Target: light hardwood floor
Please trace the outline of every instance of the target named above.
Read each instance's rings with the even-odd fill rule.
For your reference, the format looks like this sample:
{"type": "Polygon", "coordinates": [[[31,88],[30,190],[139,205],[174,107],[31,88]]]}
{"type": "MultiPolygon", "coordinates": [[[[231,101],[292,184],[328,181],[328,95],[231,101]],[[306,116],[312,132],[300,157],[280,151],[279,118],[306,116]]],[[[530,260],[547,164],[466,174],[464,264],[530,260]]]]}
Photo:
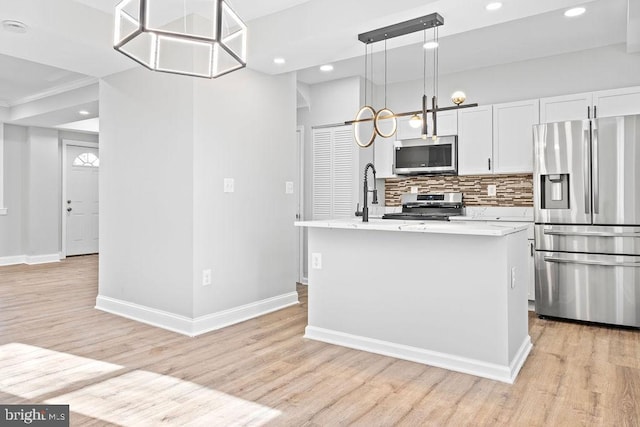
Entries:
{"type": "Polygon", "coordinates": [[[467,425],[544,426],[579,425],[631,426],[640,424],[640,331],[541,320],[530,316],[530,334],[535,345],[514,386],[427,366],[303,339],[307,308],[305,287],[298,287],[302,304],[192,339],[93,309],[97,292],[97,256],[85,256],[49,265],[0,267],[0,403],[70,403],[72,425],[195,425],[199,426],[254,425],[318,426],[349,425],[374,426],[467,425]]]}

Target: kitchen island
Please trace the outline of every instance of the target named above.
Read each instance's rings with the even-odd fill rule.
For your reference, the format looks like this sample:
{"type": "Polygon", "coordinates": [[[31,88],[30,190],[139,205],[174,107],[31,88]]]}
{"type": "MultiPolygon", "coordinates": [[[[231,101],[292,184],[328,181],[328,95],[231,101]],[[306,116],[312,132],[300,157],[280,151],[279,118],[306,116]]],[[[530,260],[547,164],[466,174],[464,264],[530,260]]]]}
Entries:
{"type": "Polygon", "coordinates": [[[308,323],[304,334],[307,338],[417,362],[506,382],[513,383],[532,346],[528,331],[526,275],[527,269],[526,226],[485,224],[474,222],[372,220],[364,224],[360,219],[295,222],[295,226],[308,227],[309,278],[308,323]]]}

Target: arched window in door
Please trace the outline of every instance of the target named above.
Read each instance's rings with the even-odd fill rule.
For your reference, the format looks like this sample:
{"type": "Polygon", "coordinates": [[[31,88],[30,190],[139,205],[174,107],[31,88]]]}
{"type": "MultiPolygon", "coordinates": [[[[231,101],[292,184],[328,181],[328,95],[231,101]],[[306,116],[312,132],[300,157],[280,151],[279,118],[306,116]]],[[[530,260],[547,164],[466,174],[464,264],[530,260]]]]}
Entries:
{"type": "Polygon", "coordinates": [[[99,158],[95,154],[86,152],[80,154],[75,158],[73,162],[73,166],[95,167],[99,167],[99,158]]]}

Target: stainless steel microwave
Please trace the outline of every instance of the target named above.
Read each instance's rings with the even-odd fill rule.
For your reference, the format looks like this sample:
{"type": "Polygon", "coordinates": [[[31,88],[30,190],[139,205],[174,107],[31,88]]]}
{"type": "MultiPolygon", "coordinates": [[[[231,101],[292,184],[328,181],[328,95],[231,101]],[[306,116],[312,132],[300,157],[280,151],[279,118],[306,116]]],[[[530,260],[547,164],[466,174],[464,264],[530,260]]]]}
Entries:
{"type": "Polygon", "coordinates": [[[457,153],[457,136],[443,136],[437,137],[434,141],[430,136],[427,140],[419,139],[411,139],[394,142],[394,170],[396,174],[401,175],[432,174],[457,174],[458,166],[457,162],[458,158],[457,153]]]}

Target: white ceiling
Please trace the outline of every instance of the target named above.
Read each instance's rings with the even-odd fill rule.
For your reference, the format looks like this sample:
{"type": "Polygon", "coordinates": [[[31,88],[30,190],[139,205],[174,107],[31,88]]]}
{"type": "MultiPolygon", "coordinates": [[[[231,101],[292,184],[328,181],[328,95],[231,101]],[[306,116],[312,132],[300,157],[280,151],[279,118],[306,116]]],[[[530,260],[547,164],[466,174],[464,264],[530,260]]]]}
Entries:
{"type": "MultiPolygon", "coordinates": [[[[444,17],[445,25],[440,28],[440,74],[553,55],[618,43],[637,46],[640,29],[640,0],[502,0],[503,8],[493,13],[484,9],[489,0],[353,0],[233,0],[229,3],[249,25],[249,68],[270,74],[297,71],[300,82],[310,83],[363,74],[364,45],[356,39],[359,33],[436,12],[444,17]],[[576,5],[586,6],[587,14],[569,20],[561,12],[576,5]],[[318,65],[331,62],[336,68],[333,73],[319,73],[318,65]],[[275,56],[285,57],[287,63],[279,66],[272,62],[275,56]],[[633,19],[629,18],[635,27],[627,24],[627,2],[633,19]]],[[[118,0],[0,0],[0,20],[11,19],[25,22],[30,28],[25,35],[0,30],[0,119],[11,122],[13,116],[6,108],[29,102],[42,96],[89,84],[98,78],[139,66],[112,48],[113,12],[118,0]]],[[[388,43],[389,82],[421,78],[422,72],[421,33],[391,39],[388,43]]],[[[69,122],[78,120],[75,104],[67,102],[68,113],[47,121],[38,109],[38,126],[60,119],[69,122]]],[[[380,83],[382,76],[382,42],[373,46],[378,53],[374,58],[376,82],[380,83]]],[[[29,124],[29,119],[21,116],[20,123],[29,124]]],[[[86,97],[76,103],[87,105],[86,97]]]]}

